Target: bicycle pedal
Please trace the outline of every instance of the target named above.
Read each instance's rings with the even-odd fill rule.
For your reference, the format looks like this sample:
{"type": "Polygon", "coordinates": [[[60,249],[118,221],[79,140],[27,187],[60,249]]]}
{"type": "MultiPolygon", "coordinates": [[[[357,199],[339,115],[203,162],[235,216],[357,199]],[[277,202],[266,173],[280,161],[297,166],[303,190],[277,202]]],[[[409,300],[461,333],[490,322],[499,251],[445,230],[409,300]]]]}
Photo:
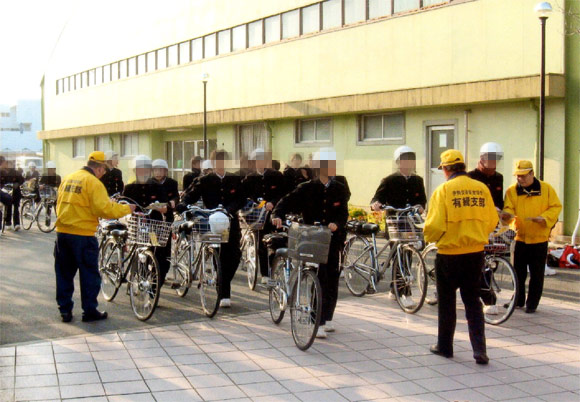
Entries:
{"type": "Polygon", "coordinates": [[[369,295],[377,293],[377,292],[373,287],[369,286],[366,291],[366,294],[370,294],[369,295]]]}

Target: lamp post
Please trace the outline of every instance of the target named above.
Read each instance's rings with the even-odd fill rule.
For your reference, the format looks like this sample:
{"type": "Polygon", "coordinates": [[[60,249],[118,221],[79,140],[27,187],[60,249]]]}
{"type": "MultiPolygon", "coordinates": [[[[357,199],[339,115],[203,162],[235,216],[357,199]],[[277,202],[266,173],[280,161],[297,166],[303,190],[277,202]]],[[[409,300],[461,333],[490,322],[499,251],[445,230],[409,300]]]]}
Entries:
{"type": "Polygon", "coordinates": [[[204,159],[208,159],[208,153],[207,130],[207,83],[209,79],[209,73],[203,73],[201,78],[203,85],[203,133],[204,155],[204,159]]]}
{"type": "Polygon", "coordinates": [[[538,172],[540,180],[544,180],[544,148],[545,136],[544,132],[545,122],[545,32],[546,22],[552,10],[551,4],[548,2],[540,2],[533,9],[540,20],[541,26],[541,62],[540,85],[540,133],[539,156],[539,167],[538,172]]]}

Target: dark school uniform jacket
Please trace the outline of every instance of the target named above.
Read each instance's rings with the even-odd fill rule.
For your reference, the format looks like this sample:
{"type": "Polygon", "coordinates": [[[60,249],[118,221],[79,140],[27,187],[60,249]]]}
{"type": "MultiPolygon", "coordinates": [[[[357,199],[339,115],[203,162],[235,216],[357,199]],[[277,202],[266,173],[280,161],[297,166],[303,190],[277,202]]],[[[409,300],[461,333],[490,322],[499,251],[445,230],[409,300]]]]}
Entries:
{"type": "Polygon", "coordinates": [[[423,179],[417,175],[412,175],[407,178],[399,172],[396,172],[382,179],[382,180],[370,204],[376,201],[397,208],[404,208],[408,205],[421,205],[424,209],[427,203],[423,179]]]}
{"type": "Polygon", "coordinates": [[[184,191],[188,189],[196,178],[200,176],[201,172],[201,170],[196,168],[192,168],[190,172],[184,175],[183,180],[183,186],[182,188],[184,191]]]}
{"type": "Polygon", "coordinates": [[[122,171],[116,168],[110,169],[108,167],[106,173],[102,176],[100,180],[104,184],[106,189],[109,196],[111,196],[117,193],[123,193],[124,188],[124,184],[122,178],[122,171]]]}
{"type": "Polygon", "coordinates": [[[275,205],[286,193],[286,182],[283,174],[272,169],[266,169],[263,174],[256,172],[252,172],[245,177],[242,182],[246,197],[251,199],[256,202],[260,199],[260,198],[275,205]]]}
{"type": "Polygon", "coordinates": [[[490,191],[495,206],[500,209],[503,209],[504,204],[503,191],[503,175],[497,172],[490,176],[486,175],[478,169],[475,169],[467,173],[469,177],[483,183],[487,186],[490,191]]]}

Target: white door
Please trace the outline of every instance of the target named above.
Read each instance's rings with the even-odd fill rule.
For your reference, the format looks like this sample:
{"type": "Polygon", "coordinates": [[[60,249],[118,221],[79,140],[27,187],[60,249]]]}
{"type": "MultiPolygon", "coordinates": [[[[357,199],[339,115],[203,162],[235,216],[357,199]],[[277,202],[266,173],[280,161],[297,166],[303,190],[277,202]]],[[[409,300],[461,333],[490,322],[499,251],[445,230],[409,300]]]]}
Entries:
{"type": "Polygon", "coordinates": [[[445,178],[442,171],[438,169],[440,162],[440,157],[441,153],[449,149],[456,149],[456,137],[455,126],[451,125],[447,125],[443,126],[428,126],[427,129],[428,153],[428,170],[429,174],[428,185],[428,199],[436,188],[445,181],[445,178]]]}

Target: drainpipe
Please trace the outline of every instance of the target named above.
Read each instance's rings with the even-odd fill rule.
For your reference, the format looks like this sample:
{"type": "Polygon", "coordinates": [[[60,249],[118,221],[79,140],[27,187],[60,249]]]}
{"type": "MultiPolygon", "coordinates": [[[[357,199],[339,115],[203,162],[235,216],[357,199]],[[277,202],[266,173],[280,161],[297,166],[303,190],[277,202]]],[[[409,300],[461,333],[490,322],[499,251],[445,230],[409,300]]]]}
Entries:
{"type": "Polygon", "coordinates": [[[469,123],[469,113],[471,113],[471,109],[467,109],[465,110],[464,111],[464,130],[465,128],[464,135],[464,155],[465,165],[468,166],[468,152],[469,146],[468,148],[469,141],[468,143],[469,123]]]}

